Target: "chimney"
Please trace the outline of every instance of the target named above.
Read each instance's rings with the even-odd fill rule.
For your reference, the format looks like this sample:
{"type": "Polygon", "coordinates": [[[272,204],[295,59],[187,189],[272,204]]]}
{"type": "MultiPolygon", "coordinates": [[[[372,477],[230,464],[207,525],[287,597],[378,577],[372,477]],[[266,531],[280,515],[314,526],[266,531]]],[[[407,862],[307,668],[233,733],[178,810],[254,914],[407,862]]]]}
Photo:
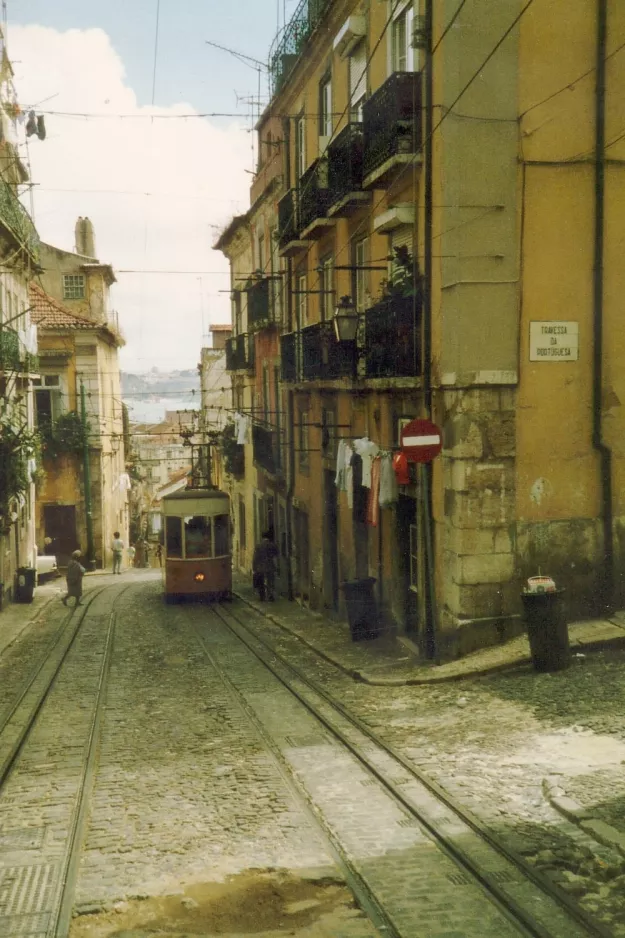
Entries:
{"type": "Polygon", "coordinates": [[[95,248],[95,237],[92,223],[88,217],[79,217],[76,222],[75,229],[75,251],[79,254],[90,258],[97,259],[95,248]]]}

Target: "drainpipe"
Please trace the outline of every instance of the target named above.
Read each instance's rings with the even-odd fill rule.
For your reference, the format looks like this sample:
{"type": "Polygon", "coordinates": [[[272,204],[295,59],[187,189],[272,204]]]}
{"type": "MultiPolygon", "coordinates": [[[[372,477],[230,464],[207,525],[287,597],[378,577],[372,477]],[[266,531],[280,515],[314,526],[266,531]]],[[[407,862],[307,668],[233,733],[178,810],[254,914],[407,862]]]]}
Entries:
{"type": "Polygon", "coordinates": [[[612,450],[603,442],[602,427],[603,352],[603,290],[604,244],[605,180],[605,113],[606,79],[607,11],[607,0],[597,0],[596,82],[595,95],[595,144],[594,165],[595,169],[593,295],[593,402],[592,446],[599,453],[604,551],[602,597],[603,611],[612,612],[614,607],[614,556],[612,488],[612,450]]]}
{"type": "MultiPolygon", "coordinates": [[[[426,57],[424,83],[424,103],[425,109],[424,132],[424,267],[423,312],[423,391],[425,412],[428,417],[432,418],[432,239],[433,217],[433,88],[433,0],[425,0],[426,57]]],[[[436,646],[437,610],[434,559],[434,541],[432,487],[432,465],[427,465],[422,468],[420,493],[423,504],[423,521],[426,546],[426,617],[424,641],[424,651],[427,658],[435,659],[437,654],[436,646]]]]}
{"type": "Polygon", "coordinates": [[[83,472],[85,496],[85,506],[87,549],[86,553],[87,567],[88,570],[95,570],[92,506],[91,493],[90,456],[89,450],[88,429],[86,409],[86,397],[84,384],[81,380],[80,390],[81,406],[81,418],[83,430],[83,472]]]}

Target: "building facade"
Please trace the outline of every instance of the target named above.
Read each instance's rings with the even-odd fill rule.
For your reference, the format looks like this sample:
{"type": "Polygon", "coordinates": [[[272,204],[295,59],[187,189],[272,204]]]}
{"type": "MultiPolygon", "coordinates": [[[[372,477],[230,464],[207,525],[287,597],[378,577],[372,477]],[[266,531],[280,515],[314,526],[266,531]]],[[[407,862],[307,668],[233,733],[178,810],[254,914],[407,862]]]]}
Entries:
{"type": "Polygon", "coordinates": [[[625,40],[625,11],[613,0],[525,5],[520,0],[452,2],[311,2],[303,0],[270,51],[272,98],[258,125],[260,161],[248,213],[237,219],[220,245],[232,259],[233,287],[243,284],[248,303],[245,323],[233,288],[233,324],[250,331],[250,301],[256,284],[280,275],[284,298],[277,326],[280,368],[276,389],[269,384],[278,353],[261,326],[254,336],[256,357],[245,374],[253,421],[285,413],[285,502],[292,594],[319,609],[344,614],[341,583],[375,576],[377,602],[385,621],[413,636],[430,656],[459,654],[520,630],[520,593],[525,579],[541,570],[567,591],[570,615],[592,614],[622,605],[623,571],[622,343],[619,247],[625,240],[621,58],[617,52],[625,40]],[[370,455],[378,454],[383,474],[400,449],[402,426],[413,417],[430,417],[442,430],[443,452],[433,463],[402,470],[376,504],[369,481],[370,455]],[[340,463],[349,454],[347,485],[340,463]]]}

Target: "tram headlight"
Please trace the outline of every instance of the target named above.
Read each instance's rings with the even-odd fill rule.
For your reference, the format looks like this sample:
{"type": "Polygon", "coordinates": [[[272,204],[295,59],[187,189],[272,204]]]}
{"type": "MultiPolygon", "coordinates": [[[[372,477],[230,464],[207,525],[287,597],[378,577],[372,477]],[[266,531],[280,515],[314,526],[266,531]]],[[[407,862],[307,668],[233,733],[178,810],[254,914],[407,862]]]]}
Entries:
{"type": "Polygon", "coordinates": [[[205,574],[202,572],[197,572],[194,574],[194,578],[195,582],[201,583],[204,582],[205,578],[205,574]]]}

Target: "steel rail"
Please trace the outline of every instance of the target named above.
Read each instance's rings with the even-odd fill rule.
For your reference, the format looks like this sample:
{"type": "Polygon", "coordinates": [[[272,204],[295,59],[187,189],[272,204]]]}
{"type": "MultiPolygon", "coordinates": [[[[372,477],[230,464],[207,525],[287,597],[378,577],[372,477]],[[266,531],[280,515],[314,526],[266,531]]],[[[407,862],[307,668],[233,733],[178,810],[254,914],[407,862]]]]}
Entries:
{"type": "MultiPolygon", "coordinates": [[[[261,637],[230,609],[226,613],[286,668],[364,736],[394,760],[463,823],[471,829],[500,856],[556,903],[579,925],[595,938],[612,938],[612,932],[594,919],[562,890],[494,836],[484,824],[440,786],[377,734],[331,694],[277,651],[267,640],[261,637]]],[[[275,668],[228,623],[223,610],[214,609],[218,617],[302,704],[356,757],[418,822],[423,825],[452,858],[478,880],[501,908],[508,911],[534,938],[551,938],[551,934],[509,896],[505,888],[484,870],[479,868],[474,860],[435,825],[394,783],[372,764],[370,759],[355,745],[303,695],[278,673],[275,668]]],[[[260,619],[265,616],[252,607],[260,619]]]]}

